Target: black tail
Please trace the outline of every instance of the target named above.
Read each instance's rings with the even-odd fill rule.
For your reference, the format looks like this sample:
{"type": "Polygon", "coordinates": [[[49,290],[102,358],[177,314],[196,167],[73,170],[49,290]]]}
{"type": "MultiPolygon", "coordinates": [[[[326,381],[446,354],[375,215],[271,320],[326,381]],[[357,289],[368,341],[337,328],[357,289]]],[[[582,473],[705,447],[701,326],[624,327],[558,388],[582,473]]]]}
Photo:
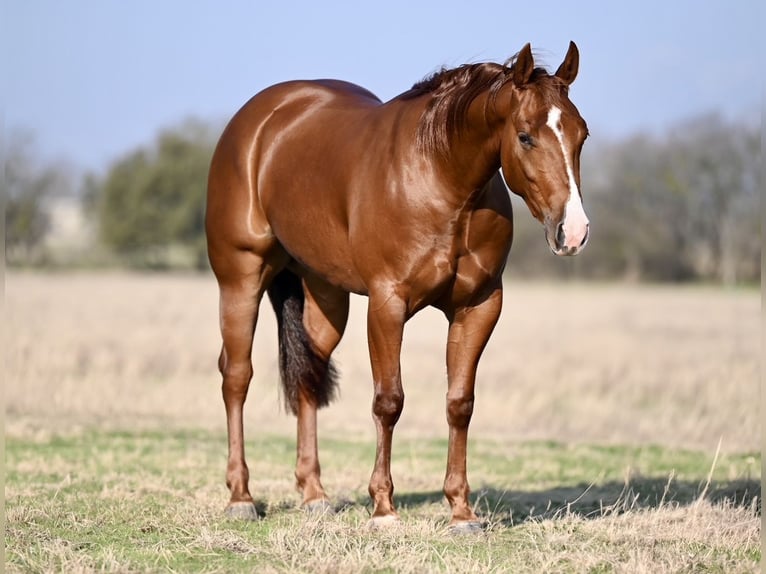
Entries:
{"type": "Polygon", "coordinates": [[[335,398],[337,383],[337,373],[331,361],[320,356],[315,350],[309,339],[303,324],[304,293],[300,277],[287,270],[278,273],[267,290],[268,295],[277,317],[279,346],[279,365],[285,405],[293,414],[297,414],[299,389],[303,389],[319,408],[326,406],[335,398]]]}

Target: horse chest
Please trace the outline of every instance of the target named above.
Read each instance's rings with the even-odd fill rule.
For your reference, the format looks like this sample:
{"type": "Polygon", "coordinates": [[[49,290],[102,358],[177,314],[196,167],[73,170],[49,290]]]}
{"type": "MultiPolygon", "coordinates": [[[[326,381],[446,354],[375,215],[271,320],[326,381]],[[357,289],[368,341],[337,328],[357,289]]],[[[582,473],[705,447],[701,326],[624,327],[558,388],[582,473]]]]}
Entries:
{"type": "Polygon", "coordinates": [[[471,212],[451,233],[424,238],[420,248],[414,250],[415,254],[409,266],[411,273],[405,281],[408,286],[411,312],[426,305],[435,304],[439,307],[468,305],[475,296],[500,280],[510,246],[510,230],[496,219],[491,222],[471,212]]]}

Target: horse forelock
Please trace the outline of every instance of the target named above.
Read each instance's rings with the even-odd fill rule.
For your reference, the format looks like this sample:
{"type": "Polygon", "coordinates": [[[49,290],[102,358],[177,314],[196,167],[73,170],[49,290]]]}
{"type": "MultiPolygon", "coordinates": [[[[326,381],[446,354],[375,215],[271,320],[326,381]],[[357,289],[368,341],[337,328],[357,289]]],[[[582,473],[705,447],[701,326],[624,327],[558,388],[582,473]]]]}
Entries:
{"type": "MultiPolygon", "coordinates": [[[[503,64],[491,63],[465,64],[453,69],[443,68],[413,85],[411,89],[400,96],[404,99],[411,99],[424,95],[430,94],[431,98],[421,118],[417,132],[417,143],[420,149],[434,152],[444,155],[448,153],[453,136],[465,128],[467,111],[472,102],[484,92],[488,92],[487,106],[494,105],[496,97],[503,86],[512,81],[512,73],[516,55],[503,64]]],[[[534,69],[526,88],[536,88],[544,104],[548,107],[559,103],[566,87],[556,76],[551,76],[545,68],[539,67],[534,69]]]]}

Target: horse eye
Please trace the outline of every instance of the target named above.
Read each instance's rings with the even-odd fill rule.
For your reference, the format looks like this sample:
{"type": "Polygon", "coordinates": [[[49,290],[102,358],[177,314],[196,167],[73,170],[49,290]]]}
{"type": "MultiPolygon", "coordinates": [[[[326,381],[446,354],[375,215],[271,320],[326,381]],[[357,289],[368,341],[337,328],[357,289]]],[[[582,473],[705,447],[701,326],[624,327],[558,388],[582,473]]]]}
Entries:
{"type": "Polygon", "coordinates": [[[520,132],[518,135],[519,140],[523,146],[531,147],[533,145],[533,141],[532,137],[527,133],[525,132],[520,132]]]}

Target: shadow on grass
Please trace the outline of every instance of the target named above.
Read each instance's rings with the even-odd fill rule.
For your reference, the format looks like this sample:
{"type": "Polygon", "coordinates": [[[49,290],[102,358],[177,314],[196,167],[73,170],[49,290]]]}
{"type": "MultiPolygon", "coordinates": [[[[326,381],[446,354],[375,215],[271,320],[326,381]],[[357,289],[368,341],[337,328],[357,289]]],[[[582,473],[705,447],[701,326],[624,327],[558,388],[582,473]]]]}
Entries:
{"type": "MultiPolygon", "coordinates": [[[[761,515],[761,485],[759,481],[746,479],[724,482],[712,482],[706,487],[703,483],[654,478],[634,478],[629,483],[609,482],[598,485],[583,485],[530,492],[497,489],[492,487],[476,488],[470,498],[478,515],[509,526],[533,519],[554,518],[563,514],[595,519],[605,515],[639,509],[656,509],[666,506],[689,506],[700,500],[727,504],[734,506],[755,507],[757,514],[761,515]]],[[[398,507],[405,508],[444,502],[444,496],[441,491],[402,493],[394,496],[398,507]]]]}

